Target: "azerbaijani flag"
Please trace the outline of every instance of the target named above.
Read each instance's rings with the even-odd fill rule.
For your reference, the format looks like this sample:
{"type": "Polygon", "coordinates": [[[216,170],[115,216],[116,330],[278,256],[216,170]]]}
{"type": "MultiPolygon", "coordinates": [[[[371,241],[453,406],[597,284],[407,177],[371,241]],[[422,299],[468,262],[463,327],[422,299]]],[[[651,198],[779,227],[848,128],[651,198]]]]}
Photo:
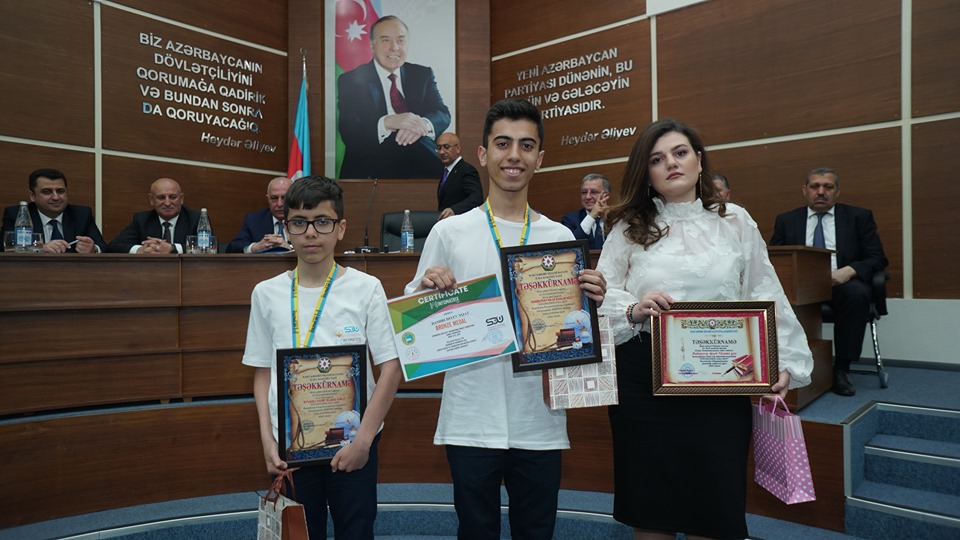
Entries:
{"type": "Polygon", "coordinates": [[[289,158],[287,177],[294,180],[311,174],[310,147],[307,106],[307,80],[304,72],[301,88],[289,158]]]}

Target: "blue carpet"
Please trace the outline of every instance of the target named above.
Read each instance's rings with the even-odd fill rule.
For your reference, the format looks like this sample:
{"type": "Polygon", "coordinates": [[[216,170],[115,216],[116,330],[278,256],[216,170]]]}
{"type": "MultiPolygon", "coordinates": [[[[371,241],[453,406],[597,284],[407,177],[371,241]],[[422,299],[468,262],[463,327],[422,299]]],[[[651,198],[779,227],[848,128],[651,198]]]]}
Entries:
{"type": "Polygon", "coordinates": [[[856,388],[856,395],[849,397],[841,396],[828,392],[801,410],[798,414],[803,420],[839,424],[856,411],[871,402],[878,402],[960,410],[960,372],[943,370],[896,367],[888,367],[889,377],[889,386],[885,389],[880,388],[878,377],[874,374],[851,373],[850,378],[856,388]]]}

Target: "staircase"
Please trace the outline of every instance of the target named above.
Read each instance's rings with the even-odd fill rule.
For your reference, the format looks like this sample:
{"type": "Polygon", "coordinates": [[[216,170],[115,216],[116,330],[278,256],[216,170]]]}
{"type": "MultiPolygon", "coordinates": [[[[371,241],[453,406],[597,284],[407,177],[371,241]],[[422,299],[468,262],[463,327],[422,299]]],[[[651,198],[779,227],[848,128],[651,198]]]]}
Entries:
{"type": "Polygon", "coordinates": [[[960,411],[888,404],[873,404],[849,425],[847,446],[849,453],[846,470],[848,475],[845,520],[846,534],[860,538],[876,540],[960,540],[960,411]]]}

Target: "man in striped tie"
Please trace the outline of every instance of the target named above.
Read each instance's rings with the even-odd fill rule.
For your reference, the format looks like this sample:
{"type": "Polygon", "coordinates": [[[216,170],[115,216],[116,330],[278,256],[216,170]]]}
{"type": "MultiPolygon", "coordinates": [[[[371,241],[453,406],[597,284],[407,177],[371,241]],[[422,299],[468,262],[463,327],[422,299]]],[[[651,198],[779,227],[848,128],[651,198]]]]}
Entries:
{"type": "Polygon", "coordinates": [[[839,395],[852,396],[855,390],[848,376],[850,363],[860,359],[865,329],[869,319],[869,307],[872,293],[871,286],[873,275],[884,270],[888,264],[877,230],[877,225],[870,210],[836,202],[840,193],[839,176],[835,170],[823,167],[809,172],[802,187],[807,206],[778,215],[769,245],[803,245],[834,250],[831,260],[832,298],[830,304],[835,314],[834,337],[834,378],[833,391],[839,395]]]}

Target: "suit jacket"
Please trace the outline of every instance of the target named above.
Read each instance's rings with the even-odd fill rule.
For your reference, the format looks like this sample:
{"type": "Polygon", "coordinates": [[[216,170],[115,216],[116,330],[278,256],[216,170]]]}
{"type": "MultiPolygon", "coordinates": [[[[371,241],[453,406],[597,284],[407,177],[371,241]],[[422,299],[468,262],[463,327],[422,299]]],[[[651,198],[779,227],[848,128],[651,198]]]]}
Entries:
{"type": "Polygon", "coordinates": [[[268,207],[263,209],[247,213],[242,226],[236,236],[229,244],[226,249],[226,253],[243,253],[246,246],[259,241],[267,234],[272,234],[276,232],[273,220],[273,216],[268,207]]]}
{"type": "Polygon", "coordinates": [[[447,208],[451,208],[455,214],[461,214],[481,205],[483,201],[483,191],[478,172],[476,168],[461,157],[451,170],[442,186],[438,185],[438,211],[442,211],[447,208]]]}
{"type": "MultiPolygon", "coordinates": [[[[107,246],[108,252],[119,253],[128,253],[133,246],[140,244],[149,237],[161,238],[163,234],[160,218],[156,211],[152,210],[134,213],[131,223],[107,246]]],[[[173,232],[173,242],[184,246],[187,235],[196,235],[201,213],[183,206],[173,232]]]]}
{"type": "MultiPolygon", "coordinates": [[[[885,269],[888,265],[871,210],[843,204],[835,204],[835,215],[837,268],[851,266],[857,272],[857,276],[869,284],[874,274],[885,269]]],[[[806,245],[807,206],[777,215],[773,234],[769,242],[770,246],[789,245],[806,245]]]]}
{"type": "MultiPolygon", "coordinates": [[[[338,84],[339,131],[345,147],[339,178],[434,178],[440,165],[435,148],[435,139],[423,137],[413,145],[401,146],[395,143],[395,133],[383,142],[379,142],[377,124],[379,119],[387,114],[386,98],[374,64],[375,59],[339,76],[338,84]]],[[[399,70],[408,111],[431,120],[437,137],[450,125],[450,112],[441,97],[431,68],[406,62],[399,70]]]]}
{"type": "MultiPolygon", "coordinates": [[[[107,246],[94,220],[91,207],[68,204],[63,211],[60,229],[65,241],[72,242],[78,236],[89,236],[99,248],[101,252],[107,252],[107,246]]],[[[16,221],[19,211],[19,205],[7,207],[4,211],[0,239],[5,232],[14,230],[16,221]]],[[[33,223],[34,232],[44,233],[45,241],[48,241],[39,212],[35,203],[29,203],[28,207],[33,223]]],[[[75,246],[71,246],[68,252],[76,252],[75,246]]],[[[0,245],[0,252],[4,247],[0,245]]]]}
{"type": "Polygon", "coordinates": [[[604,237],[600,234],[589,235],[585,233],[579,225],[587,215],[586,209],[582,208],[579,210],[565,214],[561,219],[561,223],[572,231],[576,239],[588,239],[589,249],[602,249],[604,241],[604,237]]]}

